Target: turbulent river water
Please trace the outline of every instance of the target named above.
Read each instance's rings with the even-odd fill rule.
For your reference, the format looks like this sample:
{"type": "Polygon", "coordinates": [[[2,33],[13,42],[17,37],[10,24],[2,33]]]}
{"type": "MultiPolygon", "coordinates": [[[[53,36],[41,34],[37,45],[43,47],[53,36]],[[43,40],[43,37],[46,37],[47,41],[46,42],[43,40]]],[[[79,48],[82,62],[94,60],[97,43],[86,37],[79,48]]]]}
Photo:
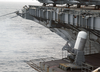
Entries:
{"type": "Polygon", "coordinates": [[[33,3],[23,3],[5,2],[0,2],[0,72],[37,72],[24,62],[32,59],[36,59],[40,58],[51,57],[61,58],[62,47],[64,46],[65,42],[65,40],[64,40],[60,37],[54,33],[53,33],[49,30],[41,25],[33,21],[24,19],[18,16],[17,17],[15,13],[11,13],[13,12],[21,9],[25,5],[33,4],[37,5],[39,4],[33,3]]]}

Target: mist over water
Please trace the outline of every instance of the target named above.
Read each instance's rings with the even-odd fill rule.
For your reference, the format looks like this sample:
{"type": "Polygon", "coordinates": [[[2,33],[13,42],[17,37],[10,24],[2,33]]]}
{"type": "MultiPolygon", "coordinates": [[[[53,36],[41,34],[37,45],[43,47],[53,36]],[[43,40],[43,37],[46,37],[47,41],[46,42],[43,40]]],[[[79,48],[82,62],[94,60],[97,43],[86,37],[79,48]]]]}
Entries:
{"type": "MultiPolygon", "coordinates": [[[[61,50],[63,46],[65,43],[65,41],[60,37],[54,33],[53,33],[49,30],[41,25],[33,21],[24,19],[18,16],[14,18],[11,17],[16,16],[16,14],[11,14],[6,16],[0,17],[0,72],[37,72],[25,63],[25,61],[27,61],[33,59],[43,58],[48,57],[52,57],[61,58],[61,50]]],[[[20,3],[0,2],[0,16],[3,15],[19,10],[25,5],[29,5],[36,4],[34,5],[39,5],[41,4],[29,3],[20,3]]]]}

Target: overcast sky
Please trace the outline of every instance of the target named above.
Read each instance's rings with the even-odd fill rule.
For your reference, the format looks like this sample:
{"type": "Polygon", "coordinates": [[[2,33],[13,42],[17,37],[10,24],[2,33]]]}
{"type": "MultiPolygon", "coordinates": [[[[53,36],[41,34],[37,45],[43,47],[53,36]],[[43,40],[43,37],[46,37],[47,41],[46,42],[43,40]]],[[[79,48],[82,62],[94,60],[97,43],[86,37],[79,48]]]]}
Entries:
{"type": "Polygon", "coordinates": [[[36,0],[0,0],[1,1],[2,1],[9,2],[7,1],[12,2],[39,2],[36,0]]]}

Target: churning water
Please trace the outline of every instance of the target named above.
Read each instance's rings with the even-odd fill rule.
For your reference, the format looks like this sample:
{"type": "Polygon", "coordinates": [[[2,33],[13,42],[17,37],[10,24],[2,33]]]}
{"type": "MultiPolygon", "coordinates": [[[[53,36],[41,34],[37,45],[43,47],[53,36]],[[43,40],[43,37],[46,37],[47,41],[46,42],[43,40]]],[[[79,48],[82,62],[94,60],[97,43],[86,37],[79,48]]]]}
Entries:
{"type": "Polygon", "coordinates": [[[13,12],[21,9],[24,5],[32,4],[39,5],[34,3],[18,3],[4,2],[0,2],[0,72],[37,72],[24,62],[33,59],[43,58],[48,57],[52,57],[61,58],[61,50],[63,46],[65,43],[65,41],[60,37],[54,33],[50,32],[51,31],[41,25],[33,21],[24,19],[18,16],[15,16],[17,15],[11,12],[13,12]],[[5,17],[5,14],[9,14],[10,15],[6,15],[5,17]],[[12,13],[13,14],[10,14],[8,13],[12,13]]]}

